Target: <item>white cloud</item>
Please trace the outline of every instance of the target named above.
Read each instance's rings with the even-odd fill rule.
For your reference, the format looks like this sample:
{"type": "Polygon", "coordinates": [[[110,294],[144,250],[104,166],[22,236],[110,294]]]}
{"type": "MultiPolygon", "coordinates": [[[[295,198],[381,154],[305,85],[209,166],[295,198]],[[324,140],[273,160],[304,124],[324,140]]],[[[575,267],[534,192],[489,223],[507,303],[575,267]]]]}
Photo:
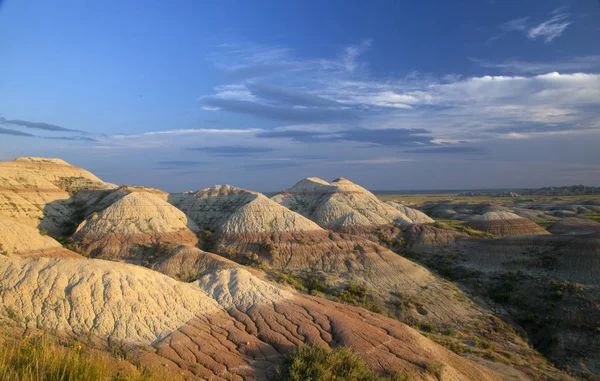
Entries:
{"type": "Polygon", "coordinates": [[[414,159],[404,158],[395,158],[390,158],[367,159],[363,160],[345,160],[340,162],[343,164],[353,164],[351,165],[360,164],[391,164],[405,162],[409,162],[414,161],[414,159]]]}
{"type": "Polygon", "coordinates": [[[345,48],[345,54],[343,58],[343,62],[344,66],[347,71],[352,72],[357,68],[357,58],[369,49],[371,45],[371,40],[363,40],[359,45],[355,45],[349,46],[345,48]]]}
{"type": "Polygon", "coordinates": [[[499,69],[506,72],[519,73],[531,73],[535,74],[546,73],[556,71],[580,71],[600,68],[600,55],[590,55],[588,56],[567,57],[559,61],[545,62],[541,61],[537,62],[533,61],[509,60],[498,62],[493,62],[471,58],[472,61],[485,68],[499,69]]]}
{"type": "Polygon", "coordinates": [[[523,31],[527,29],[527,22],[529,21],[530,17],[523,17],[521,18],[517,18],[509,21],[505,23],[501,26],[501,29],[507,32],[516,31],[523,31]]]}
{"type": "Polygon", "coordinates": [[[546,43],[550,43],[554,39],[560,36],[572,22],[568,21],[569,13],[560,13],[555,15],[549,19],[538,25],[528,30],[527,37],[535,41],[538,38],[543,38],[546,43]]]}
{"type": "Polygon", "coordinates": [[[504,23],[500,26],[501,32],[492,36],[488,41],[489,42],[496,40],[503,37],[512,32],[520,32],[525,34],[529,39],[534,40],[541,38],[547,43],[549,43],[556,38],[563,34],[563,33],[572,22],[569,19],[569,13],[562,13],[566,8],[561,6],[550,13],[552,17],[536,25],[531,25],[530,23],[531,17],[516,18],[504,23]]]}

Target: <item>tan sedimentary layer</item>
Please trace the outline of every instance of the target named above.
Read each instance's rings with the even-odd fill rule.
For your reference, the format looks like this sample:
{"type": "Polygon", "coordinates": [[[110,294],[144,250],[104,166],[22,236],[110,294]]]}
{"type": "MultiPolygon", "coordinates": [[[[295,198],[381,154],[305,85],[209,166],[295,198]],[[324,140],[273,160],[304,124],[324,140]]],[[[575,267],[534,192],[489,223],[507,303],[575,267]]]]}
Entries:
{"type": "Polygon", "coordinates": [[[405,215],[415,224],[421,224],[434,223],[435,221],[424,213],[416,209],[409,207],[398,202],[390,201],[385,203],[395,208],[405,215]]]}
{"type": "Polygon", "coordinates": [[[0,296],[1,305],[12,308],[26,324],[48,329],[80,334],[90,332],[94,335],[103,337],[110,336],[114,339],[149,344],[166,336],[197,315],[222,310],[217,303],[196,287],[176,281],[166,276],[137,266],[108,261],[85,259],[51,259],[45,258],[30,260],[0,258],[0,276],[4,289],[0,296]]]}
{"type": "Polygon", "coordinates": [[[240,267],[237,263],[215,254],[203,251],[195,247],[182,245],[175,248],[152,264],[152,269],[175,278],[183,278],[189,280],[195,280],[204,275],[219,270],[240,267]]]}
{"type": "Polygon", "coordinates": [[[77,254],[63,248],[62,245],[50,237],[41,235],[39,231],[33,227],[21,224],[10,220],[0,219],[0,255],[26,257],[77,257],[77,254]]]}
{"type": "Polygon", "coordinates": [[[196,234],[198,228],[185,214],[165,201],[152,194],[141,192],[135,192],[127,194],[99,213],[93,214],[81,223],[73,237],[74,240],[82,244],[86,254],[99,257],[112,258],[138,257],[143,254],[144,246],[172,244],[181,245],[195,245],[198,241],[196,234]]]}
{"type": "Polygon", "coordinates": [[[202,228],[208,228],[223,234],[246,233],[291,232],[322,230],[318,225],[306,218],[270,200],[262,194],[225,185],[212,187],[190,194],[176,205],[202,228]]]}
{"type": "Polygon", "coordinates": [[[105,183],[89,172],[58,159],[28,158],[19,158],[13,161],[0,162],[0,216],[47,231],[56,235],[62,234],[63,227],[71,221],[72,206],[69,201],[70,195],[67,191],[72,191],[82,188],[111,188],[116,186],[105,183]]]}
{"type": "Polygon", "coordinates": [[[529,220],[522,218],[517,218],[513,219],[485,220],[476,220],[468,221],[466,225],[477,230],[483,231],[499,237],[510,236],[544,235],[549,233],[539,225],[529,220]]]}
{"type": "Polygon", "coordinates": [[[407,225],[413,223],[406,215],[396,208],[381,201],[370,192],[346,179],[341,178],[329,183],[317,178],[307,178],[299,182],[293,187],[273,196],[272,200],[290,209],[299,213],[315,222],[321,227],[341,232],[357,227],[370,226],[378,226],[392,224],[407,225]]]}

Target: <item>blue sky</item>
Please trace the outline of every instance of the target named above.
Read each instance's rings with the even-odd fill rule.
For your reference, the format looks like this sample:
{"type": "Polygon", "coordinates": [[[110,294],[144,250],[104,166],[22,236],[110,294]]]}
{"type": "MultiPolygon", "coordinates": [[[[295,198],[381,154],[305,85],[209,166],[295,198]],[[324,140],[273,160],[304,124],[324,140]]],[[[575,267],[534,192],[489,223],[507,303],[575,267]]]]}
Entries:
{"type": "Polygon", "coordinates": [[[70,1],[0,0],[0,161],[24,155],[59,157],[90,170],[108,182],[151,185],[170,191],[197,189],[223,182],[264,192],[288,187],[303,177],[316,176],[329,180],[343,175],[371,189],[449,189],[547,186],[580,183],[600,186],[600,4],[597,0],[559,1],[474,0],[470,1],[255,1],[70,1]]]}

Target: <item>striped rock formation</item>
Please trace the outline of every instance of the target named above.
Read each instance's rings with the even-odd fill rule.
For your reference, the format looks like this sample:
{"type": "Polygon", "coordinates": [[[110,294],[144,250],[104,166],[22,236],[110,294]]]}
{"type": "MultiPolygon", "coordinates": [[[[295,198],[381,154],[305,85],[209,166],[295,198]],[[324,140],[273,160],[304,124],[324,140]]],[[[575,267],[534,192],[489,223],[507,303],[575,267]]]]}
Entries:
{"type": "Polygon", "coordinates": [[[74,241],[81,244],[86,255],[96,257],[145,261],[149,255],[155,255],[166,246],[175,245],[195,245],[198,241],[196,234],[198,229],[195,223],[179,210],[157,196],[146,192],[132,192],[120,198],[105,209],[91,215],[79,225],[73,237],[74,241]]]}

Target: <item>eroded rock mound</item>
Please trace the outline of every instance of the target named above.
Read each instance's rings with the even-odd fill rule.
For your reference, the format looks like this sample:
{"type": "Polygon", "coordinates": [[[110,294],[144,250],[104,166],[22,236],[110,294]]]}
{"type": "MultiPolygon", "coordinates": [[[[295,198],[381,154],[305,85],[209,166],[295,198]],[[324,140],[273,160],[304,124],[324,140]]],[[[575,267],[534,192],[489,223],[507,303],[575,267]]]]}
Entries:
{"type": "Polygon", "coordinates": [[[272,197],[272,200],[312,220],[322,227],[340,232],[356,233],[362,230],[368,230],[378,226],[391,224],[406,225],[414,223],[411,219],[402,212],[393,206],[380,201],[377,197],[370,192],[346,179],[342,178],[337,179],[330,183],[314,177],[302,180],[292,187],[272,197]]]}
{"type": "Polygon", "coordinates": [[[217,303],[196,287],[179,282],[161,274],[137,266],[107,261],[87,259],[0,259],[0,275],[4,292],[0,293],[1,305],[18,311],[19,317],[31,325],[69,333],[83,333],[90,332],[94,335],[143,344],[151,344],[163,338],[186,323],[196,315],[222,311],[217,303]]]}
{"type": "Polygon", "coordinates": [[[74,192],[84,188],[97,189],[111,189],[117,187],[112,184],[105,183],[89,172],[80,168],[72,166],[59,159],[27,158],[20,158],[7,162],[0,162],[0,216],[31,226],[48,231],[51,235],[62,235],[65,228],[71,229],[74,210],[74,205],[69,199],[74,192]]]}
{"type": "Polygon", "coordinates": [[[405,215],[415,224],[423,224],[434,223],[435,221],[424,213],[416,209],[407,206],[401,203],[393,201],[390,201],[385,204],[391,205],[405,215]]]}
{"type": "Polygon", "coordinates": [[[187,282],[194,281],[204,275],[224,269],[228,269],[238,267],[236,263],[221,256],[211,253],[203,251],[195,247],[182,245],[177,247],[167,254],[159,258],[156,262],[152,264],[152,269],[160,272],[176,279],[187,282]]]}
{"type": "Polygon", "coordinates": [[[511,236],[517,236],[540,235],[549,234],[546,230],[539,225],[531,221],[521,217],[513,213],[505,211],[492,211],[477,215],[471,216],[466,225],[480,231],[486,232],[498,237],[511,236]]]}
{"type": "Polygon", "coordinates": [[[94,213],[81,223],[73,237],[75,241],[81,243],[86,255],[107,258],[123,258],[143,260],[148,255],[147,250],[158,250],[161,246],[176,245],[195,245],[198,241],[195,233],[198,229],[195,223],[179,210],[155,195],[143,192],[133,192],[124,196],[99,213],[94,213]]]}
{"type": "Polygon", "coordinates": [[[579,218],[565,218],[553,224],[546,229],[553,234],[579,235],[586,234],[590,234],[600,232],[600,223],[592,220],[583,219],[579,218]]]}
{"type": "Polygon", "coordinates": [[[61,244],[50,237],[42,235],[38,230],[30,226],[24,225],[10,220],[0,219],[0,255],[26,257],[79,257],[79,255],[63,248],[61,244]]]}
{"type": "Polygon", "coordinates": [[[212,187],[188,195],[178,202],[177,206],[201,227],[225,234],[239,234],[262,233],[322,231],[320,227],[311,221],[270,200],[262,194],[225,185],[212,187]]]}

